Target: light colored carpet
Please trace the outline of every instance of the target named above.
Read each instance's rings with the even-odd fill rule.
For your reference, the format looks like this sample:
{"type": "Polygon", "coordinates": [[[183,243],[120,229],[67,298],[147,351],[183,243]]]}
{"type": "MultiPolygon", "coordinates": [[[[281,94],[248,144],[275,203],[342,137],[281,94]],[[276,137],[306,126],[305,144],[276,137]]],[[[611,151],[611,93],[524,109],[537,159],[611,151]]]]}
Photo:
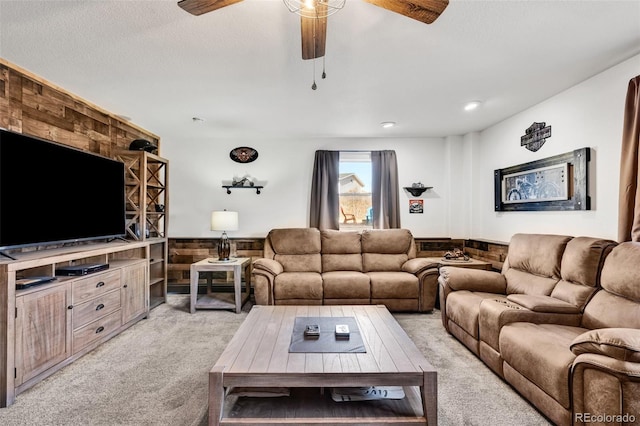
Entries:
{"type": "MultiPolygon", "coordinates": [[[[0,409],[0,425],[54,425],[111,426],[174,425],[199,426],[207,424],[208,372],[247,314],[250,304],[245,306],[243,313],[201,310],[192,315],[188,309],[188,296],[170,295],[168,302],[151,311],[150,316],[37,385],[18,396],[14,405],[0,409]]],[[[531,405],[493,373],[458,341],[445,332],[440,321],[439,311],[429,314],[395,314],[397,320],[438,371],[439,425],[545,425],[550,424],[531,405]]]]}

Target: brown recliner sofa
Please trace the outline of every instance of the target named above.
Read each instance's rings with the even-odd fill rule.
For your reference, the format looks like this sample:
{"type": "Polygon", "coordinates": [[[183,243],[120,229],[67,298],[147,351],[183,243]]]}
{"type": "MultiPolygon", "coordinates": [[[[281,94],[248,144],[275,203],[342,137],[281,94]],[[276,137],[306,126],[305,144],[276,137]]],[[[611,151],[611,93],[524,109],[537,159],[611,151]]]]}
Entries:
{"type": "Polygon", "coordinates": [[[287,228],[270,230],[265,240],[263,258],[253,261],[252,278],[256,305],[296,305],[384,304],[390,311],[430,311],[434,309],[437,291],[438,265],[416,256],[415,240],[409,230],[403,229],[365,230],[360,232],[328,230],[319,230],[315,228],[287,228]]]}
{"type": "Polygon", "coordinates": [[[553,422],[560,425],[583,424],[603,420],[600,424],[633,424],[640,421],[640,267],[640,243],[617,243],[596,238],[549,235],[516,234],[511,240],[507,259],[501,273],[442,268],[440,277],[442,314],[445,327],[553,422]]]}

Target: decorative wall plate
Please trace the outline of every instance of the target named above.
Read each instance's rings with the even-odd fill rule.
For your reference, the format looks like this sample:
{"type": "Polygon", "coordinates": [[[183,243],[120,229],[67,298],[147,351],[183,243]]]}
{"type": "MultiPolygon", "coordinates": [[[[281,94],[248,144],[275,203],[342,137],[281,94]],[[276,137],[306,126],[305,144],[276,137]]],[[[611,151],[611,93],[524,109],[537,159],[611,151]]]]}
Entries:
{"type": "Polygon", "coordinates": [[[248,147],[237,147],[230,151],[230,158],[234,161],[240,163],[248,163],[252,162],[257,159],[258,155],[258,151],[252,148],[248,147]]]}

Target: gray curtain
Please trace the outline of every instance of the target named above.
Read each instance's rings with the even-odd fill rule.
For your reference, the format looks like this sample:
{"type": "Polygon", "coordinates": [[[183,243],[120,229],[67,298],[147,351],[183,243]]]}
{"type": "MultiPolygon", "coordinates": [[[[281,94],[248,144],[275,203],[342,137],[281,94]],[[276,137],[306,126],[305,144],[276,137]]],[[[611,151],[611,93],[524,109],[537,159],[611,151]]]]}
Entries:
{"type": "Polygon", "coordinates": [[[339,167],[340,151],[330,151],[318,150],[315,154],[312,183],[310,206],[310,227],[314,227],[320,229],[339,229],[339,167]]]}
{"type": "Polygon", "coordinates": [[[372,193],[373,215],[373,228],[378,229],[401,228],[400,217],[399,196],[398,173],[397,163],[395,151],[389,150],[371,152],[372,174],[372,193]]]}
{"type": "Polygon", "coordinates": [[[626,97],[624,117],[621,157],[619,196],[619,211],[618,238],[619,242],[630,241],[640,241],[640,75],[630,80],[626,97]]]}

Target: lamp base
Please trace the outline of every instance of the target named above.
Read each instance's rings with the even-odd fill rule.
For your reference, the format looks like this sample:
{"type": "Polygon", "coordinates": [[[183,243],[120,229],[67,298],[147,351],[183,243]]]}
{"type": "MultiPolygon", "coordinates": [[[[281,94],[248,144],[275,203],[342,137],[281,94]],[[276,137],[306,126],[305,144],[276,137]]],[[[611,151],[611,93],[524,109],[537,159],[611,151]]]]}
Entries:
{"type": "Polygon", "coordinates": [[[223,232],[220,240],[218,246],[218,260],[221,261],[230,261],[230,244],[226,232],[223,232]]]}

